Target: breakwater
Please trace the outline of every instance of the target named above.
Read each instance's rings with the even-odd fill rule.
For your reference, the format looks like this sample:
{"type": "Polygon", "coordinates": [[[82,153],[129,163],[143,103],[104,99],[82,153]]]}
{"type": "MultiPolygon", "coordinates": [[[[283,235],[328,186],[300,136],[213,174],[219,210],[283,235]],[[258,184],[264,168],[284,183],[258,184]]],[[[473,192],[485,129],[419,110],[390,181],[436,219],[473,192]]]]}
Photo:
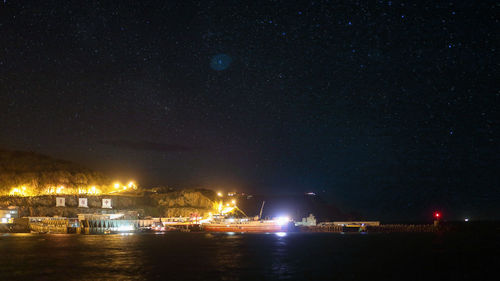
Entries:
{"type": "Polygon", "coordinates": [[[351,227],[347,227],[339,225],[313,226],[306,226],[298,228],[300,232],[328,232],[332,233],[351,232],[361,232],[384,233],[413,233],[436,232],[440,230],[441,228],[432,224],[382,224],[378,226],[351,227]]]}
{"type": "Polygon", "coordinates": [[[439,229],[439,227],[432,224],[382,224],[384,225],[374,226],[367,226],[367,231],[370,232],[379,232],[383,233],[400,232],[437,232],[439,229]]]}

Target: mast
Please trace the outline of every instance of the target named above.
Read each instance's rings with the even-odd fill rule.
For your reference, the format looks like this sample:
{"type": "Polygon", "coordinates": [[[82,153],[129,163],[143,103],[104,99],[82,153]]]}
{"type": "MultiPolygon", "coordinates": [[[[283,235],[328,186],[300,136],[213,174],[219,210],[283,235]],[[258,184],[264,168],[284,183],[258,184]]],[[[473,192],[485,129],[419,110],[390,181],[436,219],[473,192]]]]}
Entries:
{"type": "Polygon", "coordinates": [[[264,206],[265,202],[264,200],[262,203],[262,205],[260,210],[259,219],[261,219],[264,206]]]}

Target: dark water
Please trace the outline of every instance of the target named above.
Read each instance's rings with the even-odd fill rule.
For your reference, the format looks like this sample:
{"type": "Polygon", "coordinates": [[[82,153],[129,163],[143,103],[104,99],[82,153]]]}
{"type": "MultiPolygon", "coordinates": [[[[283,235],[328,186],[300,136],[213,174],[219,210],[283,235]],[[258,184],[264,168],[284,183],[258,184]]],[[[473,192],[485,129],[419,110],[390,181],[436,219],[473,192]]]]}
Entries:
{"type": "Polygon", "coordinates": [[[287,234],[284,238],[274,234],[245,234],[168,233],[163,235],[155,234],[111,235],[47,235],[13,234],[0,236],[0,280],[219,280],[485,280],[487,275],[500,269],[499,235],[494,234],[482,236],[451,234],[444,235],[434,234],[351,234],[347,235],[323,233],[316,234],[306,233],[287,234]]]}

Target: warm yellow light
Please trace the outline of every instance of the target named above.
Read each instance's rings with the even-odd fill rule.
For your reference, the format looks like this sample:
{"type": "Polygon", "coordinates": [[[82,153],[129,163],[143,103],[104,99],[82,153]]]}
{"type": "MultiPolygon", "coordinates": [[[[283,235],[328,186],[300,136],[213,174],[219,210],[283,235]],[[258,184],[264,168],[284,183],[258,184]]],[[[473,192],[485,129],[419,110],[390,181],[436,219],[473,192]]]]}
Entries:
{"type": "Polygon", "coordinates": [[[223,195],[220,191],[219,193],[218,191],[217,196],[222,197],[223,195]]]}
{"type": "Polygon", "coordinates": [[[235,208],[236,207],[230,207],[229,206],[222,208],[223,209],[219,212],[222,214],[224,214],[232,212],[235,208]]]}
{"type": "Polygon", "coordinates": [[[16,195],[20,193],[20,189],[18,188],[12,188],[9,194],[12,195],[16,195]]]}
{"type": "MultiPolygon", "coordinates": [[[[7,193],[8,195],[15,196],[31,196],[50,195],[75,194],[79,194],[98,195],[103,194],[103,190],[101,190],[99,186],[71,186],[61,185],[57,186],[51,185],[46,185],[40,190],[36,188],[33,188],[29,185],[20,185],[11,188],[7,193]]],[[[137,188],[136,184],[133,182],[128,183],[126,186],[122,186],[118,181],[114,183],[104,187],[108,194],[113,193],[120,192],[133,189],[136,190],[137,188]]]]}
{"type": "Polygon", "coordinates": [[[63,192],[64,186],[60,186],[56,189],[56,193],[59,194],[63,192]]]}
{"type": "Polygon", "coordinates": [[[97,194],[101,192],[94,186],[90,186],[92,187],[88,190],[88,194],[97,194]]]}
{"type": "Polygon", "coordinates": [[[231,202],[233,205],[236,204],[236,200],[233,199],[231,202]]]}
{"type": "Polygon", "coordinates": [[[9,195],[14,196],[28,196],[30,195],[26,187],[24,186],[20,186],[22,187],[16,187],[11,189],[9,193],[9,195]]]}

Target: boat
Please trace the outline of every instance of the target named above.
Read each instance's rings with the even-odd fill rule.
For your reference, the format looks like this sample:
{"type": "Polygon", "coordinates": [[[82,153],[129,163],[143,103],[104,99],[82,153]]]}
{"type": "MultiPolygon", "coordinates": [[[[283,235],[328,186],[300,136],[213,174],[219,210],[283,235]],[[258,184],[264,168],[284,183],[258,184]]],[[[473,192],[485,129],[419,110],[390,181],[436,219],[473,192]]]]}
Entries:
{"type": "Polygon", "coordinates": [[[264,200],[261,207],[259,216],[252,218],[241,218],[237,219],[233,218],[219,218],[209,223],[202,224],[203,230],[209,232],[241,232],[264,233],[287,232],[290,219],[286,217],[279,217],[275,219],[271,220],[264,220],[260,219],[262,216],[262,212],[265,202],[264,200]]]}
{"type": "Polygon", "coordinates": [[[203,224],[203,230],[209,232],[241,232],[262,233],[287,232],[287,224],[283,224],[281,221],[275,220],[259,220],[257,221],[245,221],[231,222],[227,221],[223,222],[215,222],[211,223],[203,224]]]}

